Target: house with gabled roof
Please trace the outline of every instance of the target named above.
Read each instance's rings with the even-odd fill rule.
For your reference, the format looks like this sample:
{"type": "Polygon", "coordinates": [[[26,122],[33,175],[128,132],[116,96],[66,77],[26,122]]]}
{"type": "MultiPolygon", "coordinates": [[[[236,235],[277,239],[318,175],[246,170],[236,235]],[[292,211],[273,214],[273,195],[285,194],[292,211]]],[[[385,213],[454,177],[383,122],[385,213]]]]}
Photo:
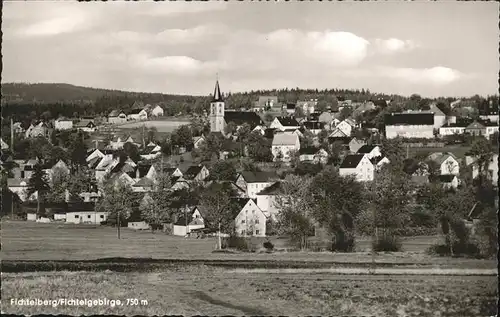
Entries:
{"type": "Polygon", "coordinates": [[[441,175],[446,175],[450,174],[455,175],[459,175],[460,164],[457,157],[451,153],[443,152],[436,152],[429,155],[427,159],[436,162],[439,167],[441,175]]]}
{"type": "Polygon", "coordinates": [[[171,178],[178,177],[182,177],[183,175],[182,171],[178,168],[177,167],[163,166],[163,169],[162,167],[157,165],[157,169],[160,171],[162,171],[171,178]]]}
{"type": "Polygon", "coordinates": [[[273,155],[273,160],[275,161],[279,159],[284,162],[289,162],[291,159],[291,152],[300,150],[300,141],[299,136],[295,134],[283,133],[276,133],[273,138],[271,151],[273,155]]]}
{"type": "Polygon", "coordinates": [[[164,116],[164,112],[163,108],[159,105],[154,105],[156,106],[152,106],[150,110],[150,115],[154,117],[164,116]]]}
{"type": "Polygon", "coordinates": [[[54,126],[55,130],[69,130],[73,129],[73,121],[74,120],[63,117],[58,117],[54,122],[54,126]]]}
{"type": "Polygon", "coordinates": [[[42,137],[49,138],[53,130],[51,126],[48,122],[41,121],[30,125],[28,129],[26,130],[25,135],[26,138],[31,138],[42,137]]]}
{"type": "Polygon", "coordinates": [[[205,135],[200,135],[202,136],[197,136],[192,138],[193,146],[194,149],[199,149],[201,146],[206,140],[204,136],[205,135]]]}
{"type": "Polygon", "coordinates": [[[203,165],[191,165],[183,174],[184,179],[190,181],[205,181],[209,176],[209,170],[203,165]]]}
{"type": "Polygon", "coordinates": [[[97,129],[94,119],[80,119],[79,121],[74,124],[74,127],[78,130],[82,130],[80,131],[91,133],[96,131],[97,129]]]}
{"type": "Polygon", "coordinates": [[[390,139],[398,137],[407,138],[425,138],[430,139],[434,138],[434,115],[433,113],[418,111],[411,112],[397,113],[386,114],[384,121],[386,138],[390,139]]]}
{"type": "MultiPolygon", "coordinates": [[[[488,162],[487,169],[487,175],[489,179],[491,179],[492,183],[494,184],[498,184],[498,153],[494,153],[491,157],[490,161],[488,162]]],[[[473,179],[477,178],[479,175],[479,168],[477,164],[476,165],[477,158],[473,156],[467,155],[466,158],[466,162],[467,166],[473,165],[472,166],[472,175],[473,179]]]]}
{"type": "Polygon", "coordinates": [[[108,116],[108,123],[111,124],[118,124],[125,123],[127,120],[127,116],[123,111],[119,110],[112,110],[108,116]]]}
{"type": "Polygon", "coordinates": [[[271,123],[269,127],[269,128],[273,128],[276,129],[280,131],[289,130],[294,129],[292,130],[299,129],[300,125],[295,118],[291,117],[276,117],[271,123]]]}
{"type": "Polygon", "coordinates": [[[277,221],[277,217],[280,210],[279,204],[278,203],[277,198],[281,193],[281,188],[282,184],[281,181],[278,181],[273,184],[265,188],[257,193],[256,196],[257,206],[262,210],[266,217],[277,221]]]}
{"type": "Polygon", "coordinates": [[[265,188],[275,183],[279,178],[275,172],[259,172],[243,171],[237,175],[235,183],[237,186],[245,190],[247,197],[252,198],[256,198],[256,194],[265,188]]]}
{"type": "Polygon", "coordinates": [[[152,142],[150,142],[150,143],[146,145],[146,147],[141,150],[139,154],[142,159],[149,160],[154,159],[160,156],[161,156],[161,147],[158,145],[152,142]]]}
{"type": "Polygon", "coordinates": [[[305,121],[304,123],[303,121],[303,126],[306,130],[310,131],[313,135],[317,135],[325,128],[325,124],[323,122],[315,121],[305,121]]]}
{"type": "Polygon", "coordinates": [[[382,156],[381,150],[380,146],[376,145],[371,145],[365,144],[360,147],[356,153],[359,154],[366,154],[370,160],[371,158],[382,156]]]}
{"type": "Polygon", "coordinates": [[[294,115],[296,110],[296,104],[291,103],[287,103],[282,106],[282,111],[284,111],[289,115],[294,115]]]}
{"type": "Polygon", "coordinates": [[[255,200],[248,198],[231,198],[235,209],[234,213],[235,231],[238,236],[253,236],[266,237],[266,222],[267,218],[260,208],[256,204],[255,200]]]}
{"type": "Polygon", "coordinates": [[[146,110],[139,108],[135,108],[137,109],[132,109],[126,112],[127,118],[128,121],[132,121],[147,120],[148,116],[147,111],[144,111],[146,110]]]}
{"type": "Polygon", "coordinates": [[[310,162],[316,164],[326,164],[328,160],[328,152],[327,152],[322,148],[310,147],[306,147],[308,148],[301,148],[299,151],[299,161],[304,162],[310,162]]]}
{"type": "Polygon", "coordinates": [[[342,176],[346,176],[351,175],[355,176],[356,180],[361,182],[368,181],[372,181],[374,178],[374,174],[375,168],[369,158],[364,154],[352,154],[345,157],[340,165],[339,170],[339,174],[342,176]]]}
{"type": "Polygon", "coordinates": [[[176,219],[173,225],[173,229],[172,234],[176,236],[185,236],[193,231],[205,228],[205,221],[203,216],[204,212],[204,208],[198,205],[193,207],[188,211],[187,211],[185,215],[182,215],[176,219]]]}

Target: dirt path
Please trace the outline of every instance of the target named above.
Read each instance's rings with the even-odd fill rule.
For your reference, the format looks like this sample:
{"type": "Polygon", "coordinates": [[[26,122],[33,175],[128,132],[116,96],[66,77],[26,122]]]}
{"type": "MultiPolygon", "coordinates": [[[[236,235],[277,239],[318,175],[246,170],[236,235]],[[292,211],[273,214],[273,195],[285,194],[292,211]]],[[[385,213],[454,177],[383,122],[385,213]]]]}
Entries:
{"type": "Polygon", "coordinates": [[[182,291],[186,294],[207,302],[211,304],[227,308],[241,311],[245,315],[260,316],[264,316],[268,314],[261,310],[254,308],[246,306],[240,305],[235,305],[212,297],[201,291],[182,291]]]}

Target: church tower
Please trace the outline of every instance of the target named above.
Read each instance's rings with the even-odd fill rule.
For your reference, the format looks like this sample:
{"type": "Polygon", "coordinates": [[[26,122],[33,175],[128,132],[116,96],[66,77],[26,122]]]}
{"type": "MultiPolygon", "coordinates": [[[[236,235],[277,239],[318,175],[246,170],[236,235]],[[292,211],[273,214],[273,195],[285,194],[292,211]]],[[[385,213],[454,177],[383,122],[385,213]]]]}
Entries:
{"type": "Polygon", "coordinates": [[[224,133],[225,122],[224,117],[224,103],[220,89],[218,79],[217,79],[214,92],[213,99],[210,106],[210,132],[220,132],[224,133]]]}

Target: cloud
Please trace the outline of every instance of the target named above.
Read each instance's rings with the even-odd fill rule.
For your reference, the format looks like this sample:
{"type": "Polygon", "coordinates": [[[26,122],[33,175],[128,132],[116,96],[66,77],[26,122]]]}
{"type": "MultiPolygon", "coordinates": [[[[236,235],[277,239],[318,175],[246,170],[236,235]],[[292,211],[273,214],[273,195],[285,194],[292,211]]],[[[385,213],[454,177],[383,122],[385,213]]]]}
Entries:
{"type": "Polygon", "coordinates": [[[388,54],[404,52],[409,51],[418,47],[417,43],[411,40],[403,40],[395,38],[391,38],[389,39],[375,39],[374,43],[377,50],[381,53],[388,54]]]}
{"type": "Polygon", "coordinates": [[[341,73],[343,76],[353,78],[385,78],[394,79],[412,84],[421,84],[437,86],[447,85],[467,77],[469,77],[459,71],[451,68],[440,66],[429,68],[401,68],[381,66],[371,68],[348,70],[341,73]]]}
{"type": "MultiPolygon", "coordinates": [[[[160,17],[163,16],[167,16],[190,13],[200,13],[212,11],[221,11],[227,9],[227,3],[223,2],[181,2],[175,1],[177,2],[173,2],[163,3],[162,2],[156,3],[150,2],[146,3],[142,3],[134,8],[133,9],[136,14],[143,15],[160,17]]],[[[132,5],[125,3],[120,3],[127,7],[132,9],[132,5]]]]}
{"type": "Polygon", "coordinates": [[[152,57],[145,55],[137,55],[134,61],[135,66],[143,70],[153,73],[175,74],[180,75],[195,75],[204,72],[211,71],[211,63],[203,62],[188,56],[172,56],[152,57]]]}

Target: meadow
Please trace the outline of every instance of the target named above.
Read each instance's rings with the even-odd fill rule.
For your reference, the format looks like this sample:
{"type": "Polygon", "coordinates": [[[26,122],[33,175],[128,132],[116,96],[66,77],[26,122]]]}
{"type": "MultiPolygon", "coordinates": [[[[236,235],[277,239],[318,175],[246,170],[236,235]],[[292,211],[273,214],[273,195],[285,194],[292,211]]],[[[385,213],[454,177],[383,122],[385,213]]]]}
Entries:
{"type": "Polygon", "coordinates": [[[497,276],[351,276],[327,274],[243,274],[205,266],[188,267],[144,273],[90,272],[41,272],[14,274],[3,272],[1,296],[2,313],[25,315],[44,314],[87,315],[91,314],[136,315],[284,315],[419,316],[495,316],[498,291],[497,276]],[[16,299],[100,299],[120,300],[123,305],[107,306],[15,306],[10,301],[16,299]]]}
{"type": "Polygon", "coordinates": [[[172,132],[180,126],[189,124],[191,122],[188,120],[152,120],[150,121],[141,121],[128,123],[117,126],[117,128],[122,129],[133,129],[142,128],[144,125],[146,129],[147,128],[155,127],[159,133],[172,132]]]}
{"type": "Polygon", "coordinates": [[[416,155],[420,153],[446,152],[452,153],[453,154],[458,158],[464,159],[465,158],[465,154],[470,150],[470,146],[450,145],[445,145],[447,146],[437,148],[435,147],[410,147],[408,153],[410,157],[414,157],[416,155]]]}
{"type": "MultiPolygon", "coordinates": [[[[359,238],[357,242],[357,252],[353,253],[311,252],[290,251],[270,253],[261,252],[253,253],[213,253],[217,243],[215,238],[200,239],[171,236],[162,232],[136,231],[126,228],[121,229],[121,239],[117,239],[116,228],[87,225],[77,225],[61,223],[50,223],[46,224],[22,221],[2,221],[1,226],[1,260],[8,261],[79,261],[121,257],[132,258],[202,260],[257,261],[284,261],[338,263],[371,263],[370,242],[368,238],[359,238]]],[[[442,267],[477,268],[497,268],[494,260],[458,259],[443,257],[433,257],[425,253],[428,247],[440,239],[440,236],[406,238],[403,242],[404,252],[392,253],[380,253],[375,256],[376,263],[403,263],[419,265],[436,265],[442,267]]],[[[287,239],[270,238],[277,249],[285,249],[289,246],[287,239]]]]}

